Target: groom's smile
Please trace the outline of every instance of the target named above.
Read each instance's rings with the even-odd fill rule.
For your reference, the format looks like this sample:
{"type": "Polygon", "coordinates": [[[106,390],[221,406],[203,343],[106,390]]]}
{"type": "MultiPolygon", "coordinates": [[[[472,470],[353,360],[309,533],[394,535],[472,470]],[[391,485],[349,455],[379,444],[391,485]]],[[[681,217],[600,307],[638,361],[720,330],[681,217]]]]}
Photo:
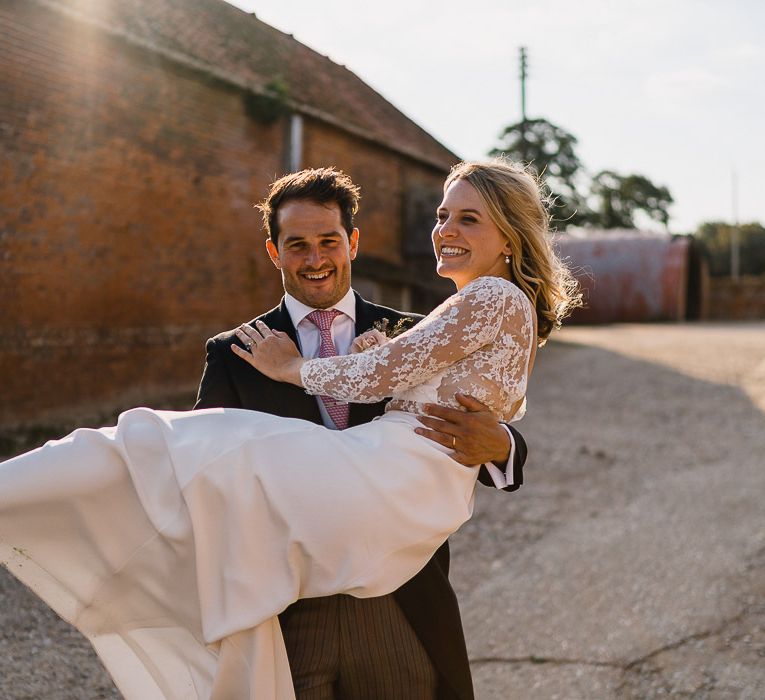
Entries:
{"type": "Polygon", "coordinates": [[[295,200],[284,203],[278,210],[279,235],[276,243],[268,239],[266,243],[269,255],[276,266],[281,270],[285,291],[303,303],[314,308],[330,308],[347,293],[351,282],[351,262],[356,256],[358,245],[358,230],[354,229],[349,235],[343,227],[340,210],[337,204],[325,205],[309,200],[295,200]]]}
{"type": "Polygon", "coordinates": [[[331,269],[326,271],[318,272],[306,272],[302,273],[304,277],[310,280],[314,280],[319,281],[327,279],[332,273],[331,269]]]}
{"type": "MultiPolygon", "coordinates": [[[[333,291],[335,286],[336,276],[334,269],[325,269],[321,271],[303,271],[299,273],[302,283],[300,292],[305,296],[310,296],[315,299],[320,291],[324,291],[330,298],[333,294],[333,291]]],[[[320,307],[315,303],[309,305],[321,308],[327,308],[323,306],[320,307]]],[[[334,305],[335,300],[329,302],[328,306],[334,305]]],[[[291,291],[290,293],[298,298],[296,294],[291,291]]]]}

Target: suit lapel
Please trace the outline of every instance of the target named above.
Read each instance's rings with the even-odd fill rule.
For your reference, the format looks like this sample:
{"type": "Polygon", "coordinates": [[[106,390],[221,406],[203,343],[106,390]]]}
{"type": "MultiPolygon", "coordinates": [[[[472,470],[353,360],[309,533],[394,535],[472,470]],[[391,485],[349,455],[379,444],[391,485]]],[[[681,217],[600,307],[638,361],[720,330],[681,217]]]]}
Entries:
{"type": "MultiPolygon", "coordinates": [[[[307,394],[301,387],[282,383],[278,383],[278,391],[274,392],[273,400],[282,406],[281,414],[301,418],[321,425],[322,421],[316,397],[307,394]]],[[[283,299],[280,305],[264,315],[259,317],[269,328],[285,332],[299,348],[297,333],[283,299]]]]}
{"type": "Polygon", "coordinates": [[[285,304],[283,298],[280,305],[258,318],[266,323],[270,328],[282,331],[288,334],[291,339],[298,345],[297,333],[285,304]]]}
{"type": "Polygon", "coordinates": [[[382,320],[382,315],[378,307],[365,301],[358,293],[354,292],[356,299],[356,310],[355,335],[357,336],[366,331],[371,329],[376,321],[382,320]]]}

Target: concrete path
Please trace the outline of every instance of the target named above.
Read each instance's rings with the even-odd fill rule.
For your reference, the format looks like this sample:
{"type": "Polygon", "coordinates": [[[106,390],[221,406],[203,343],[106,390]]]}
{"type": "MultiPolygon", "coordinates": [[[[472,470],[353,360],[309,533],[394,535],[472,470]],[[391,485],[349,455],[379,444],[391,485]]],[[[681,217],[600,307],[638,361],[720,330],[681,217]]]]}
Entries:
{"type": "MultiPolygon", "coordinates": [[[[478,700],[573,700],[679,698],[714,700],[765,699],[765,323],[729,325],[634,325],[567,329],[539,354],[529,398],[529,414],[520,425],[532,450],[525,486],[514,495],[480,489],[475,518],[453,539],[453,577],[462,605],[478,700]]],[[[0,569],[0,700],[83,700],[118,697],[86,643],[0,569]]]]}
{"type": "Polygon", "coordinates": [[[453,540],[453,580],[461,601],[478,700],[649,698],[765,699],[765,324],[735,325],[626,325],[566,330],[540,354],[529,397],[529,414],[520,425],[530,444],[531,458],[525,485],[515,494],[480,493],[475,517],[453,540]]]}

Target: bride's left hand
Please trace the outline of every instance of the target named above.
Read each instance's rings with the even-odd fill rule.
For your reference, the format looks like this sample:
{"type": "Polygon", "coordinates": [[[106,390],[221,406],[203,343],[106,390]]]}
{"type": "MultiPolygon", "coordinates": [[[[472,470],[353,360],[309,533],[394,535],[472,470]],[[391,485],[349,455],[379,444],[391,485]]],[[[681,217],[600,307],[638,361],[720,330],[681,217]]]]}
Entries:
{"type": "Polygon", "coordinates": [[[231,345],[232,351],[262,373],[274,380],[302,386],[300,375],[300,369],[304,361],[295,344],[286,333],[269,329],[262,321],[255,321],[255,328],[245,324],[241,325],[236,331],[237,336],[244,346],[243,348],[236,344],[231,345]]]}

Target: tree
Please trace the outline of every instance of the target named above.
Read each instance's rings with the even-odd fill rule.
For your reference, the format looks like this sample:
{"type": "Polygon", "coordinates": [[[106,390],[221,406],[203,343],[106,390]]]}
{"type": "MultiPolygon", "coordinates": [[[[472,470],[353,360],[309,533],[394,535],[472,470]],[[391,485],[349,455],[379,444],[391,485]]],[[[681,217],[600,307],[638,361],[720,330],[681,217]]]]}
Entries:
{"type": "Polygon", "coordinates": [[[667,226],[669,219],[668,208],[674,201],[667,187],[656,185],[644,176],[636,174],[622,175],[610,170],[603,170],[593,177],[590,190],[592,199],[597,203],[592,208],[590,223],[606,229],[617,228],[635,228],[635,213],[642,212],[652,219],[667,226]]]}
{"type": "Polygon", "coordinates": [[[548,190],[553,203],[551,209],[552,218],[558,229],[564,229],[570,225],[587,225],[607,229],[636,227],[635,215],[641,213],[667,226],[669,219],[668,208],[674,201],[667,187],[656,185],[644,176],[636,174],[622,175],[610,170],[600,171],[589,183],[589,193],[584,197],[580,191],[587,176],[576,151],[577,139],[571,133],[543,118],[520,121],[507,127],[500,136],[500,144],[489,153],[493,156],[504,155],[531,166],[541,178],[548,190]]]}
{"type": "Polygon", "coordinates": [[[585,198],[579,193],[576,182],[582,170],[582,164],[575,150],[577,138],[564,129],[543,118],[520,121],[507,127],[500,135],[500,144],[489,153],[493,156],[506,155],[513,160],[528,164],[542,177],[553,201],[552,212],[554,220],[558,222],[558,227],[563,228],[572,224],[577,225],[585,223],[588,219],[588,215],[585,198]]]}
{"type": "MultiPolygon", "coordinates": [[[[727,276],[731,274],[731,239],[734,228],[731,224],[717,221],[702,223],[693,236],[703,243],[708,253],[710,265],[710,275],[715,276],[727,276]]],[[[765,227],[758,222],[738,225],[740,258],[740,274],[745,275],[765,275],[765,227]]]]}

